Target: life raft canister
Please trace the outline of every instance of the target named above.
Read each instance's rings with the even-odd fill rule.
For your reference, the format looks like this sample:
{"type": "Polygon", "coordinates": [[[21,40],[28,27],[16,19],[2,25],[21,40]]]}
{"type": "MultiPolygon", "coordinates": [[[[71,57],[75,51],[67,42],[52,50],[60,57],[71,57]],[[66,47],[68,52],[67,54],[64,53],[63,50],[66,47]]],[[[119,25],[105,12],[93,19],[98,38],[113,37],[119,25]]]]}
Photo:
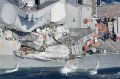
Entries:
{"type": "Polygon", "coordinates": [[[83,23],[86,24],[88,24],[90,21],[90,19],[86,18],[84,20],[83,18],[83,23]]]}
{"type": "Polygon", "coordinates": [[[97,38],[99,37],[98,34],[95,34],[93,35],[94,43],[97,43],[98,42],[97,38]]]}
{"type": "Polygon", "coordinates": [[[89,46],[94,43],[92,39],[88,39],[87,42],[87,46],[89,46]]]}
{"type": "Polygon", "coordinates": [[[89,51],[89,47],[86,45],[85,44],[82,48],[82,50],[86,52],[89,51]]]}

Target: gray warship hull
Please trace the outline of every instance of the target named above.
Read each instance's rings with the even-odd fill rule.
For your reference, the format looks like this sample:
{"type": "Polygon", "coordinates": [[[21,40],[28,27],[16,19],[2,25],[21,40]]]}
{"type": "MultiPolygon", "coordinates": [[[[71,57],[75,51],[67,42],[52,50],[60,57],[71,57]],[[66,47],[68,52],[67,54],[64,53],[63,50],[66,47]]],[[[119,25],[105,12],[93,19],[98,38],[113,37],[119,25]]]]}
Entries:
{"type": "MultiPolygon", "coordinates": [[[[3,34],[3,36],[1,33],[0,44],[0,73],[8,73],[16,71],[20,68],[26,68],[39,67],[44,68],[42,67],[52,68],[56,67],[60,68],[67,67],[74,69],[92,70],[97,69],[111,68],[116,67],[120,67],[120,53],[116,53],[102,54],[104,53],[96,54],[89,55],[87,54],[86,56],[69,60],[56,59],[48,60],[42,60],[38,58],[33,58],[35,59],[19,56],[15,56],[13,52],[13,51],[18,50],[19,50],[20,46],[18,42],[17,41],[22,39],[20,39],[16,37],[16,41],[6,40],[7,35],[3,34]]],[[[30,28],[26,28],[31,22],[27,21],[32,18],[34,17],[28,17],[28,19],[27,19],[21,16],[21,17],[17,16],[19,15],[15,9],[11,4],[2,5],[1,8],[3,6],[2,10],[2,18],[0,18],[0,19],[3,24],[7,24],[7,26],[3,26],[11,29],[15,29],[19,31],[28,32],[30,32],[39,27],[41,27],[44,25],[45,25],[49,24],[49,20],[53,18],[49,18],[51,15],[48,16],[48,14],[52,13],[50,8],[52,6],[41,9],[38,11],[37,12],[40,12],[38,16],[35,14],[33,14],[37,16],[32,19],[36,21],[35,22],[39,21],[35,26],[31,26],[30,28]],[[3,17],[7,17],[5,14],[8,12],[9,8],[12,8],[10,13],[9,14],[7,19],[3,17]],[[46,17],[44,21],[44,19],[40,21],[39,20],[45,17],[46,17]],[[6,7],[10,6],[12,7],[6,8],[6,7]],[[31,27],[33,29],[30,29],[31,27]],[[23,25],[25,24],[26,26],[23,25]],[[44,11],[45,9],[45,13],[44,11]],[[14,19],[13,17],[14,15],[14,19]],[[22,17],[22,19],[20,18],[22,17]],[[11,19],[12,17],[12,21],[11,19]],[[41,26],[38,26],[39,25],[41,26]]],[[[83,20],[87,20],[86,19],[86,17],[87,15],[82,15],[87,12],[87,14],[90,13],[89,15],[90,15],[88,18],[91,17],[91,13],[91,8],[87,6],[85,8],[81,6],[81,7],[72,6],[71,4],[66,4],[66,9],[68,10],[65,11],[71,14],[66,14],[69,15],[66,19],[66,25],[63,23],[63,27],[64,26],[69,25],[68,26],[73,28],[74,26],[79,27],[80,25],[83,26],[81,19],[77,18],[78,16],[83,18],[83,20]],[[73,8],[73,13],[71,13],[71,7],[73,8]],[[86,9],[87,11],[83,12],[84,10],[81,9],[86,9]],[[79,13],[79,8],[81,13],[79,13]],[[71,17],[71,16],[75,16],[76,17],[71,17]],[[68,20],[69,23],[67,23],[68,20]],[[78,23],[81,22],[80,24],[78,23]],[[76,13],[78,14],[75,14],[76,13]],[[84,18],[85,17],[85,19],[84,18]]],[[[88,35],[92,33],[88,33],[88,29],[85,30],[85,35],[80,33],[83,32],[83,28],[81,31],[77,28],[79,33],[75,33],[76,31],[71,35],[75,36],[74,35],[78,36],[82,38],[82,36],[86,36],[84,39],[80,39],[82,40],[86,39],[87,36],[88,35]]],[[[12,33],[10,36],[9,31],[8,30],[8,36],[13,37],[12,33]]],[[[55,36],[61,35],[61,31],[60,34],[57,35],[57,32],[55,36]]],[[[44,31],[46,32],[43,28],[42,30],[44,33],[44,31]]],[[[33,44],[34,43],[31,43],[31,48],[33,44]]],[[[6,3],[4,1],[0,3],[6,3]]],[[[43,33],[43,34],[47,35],[49,34],[43,33]]],[[[26,42],[28,39],[29,38],[26,38],[26,42]]],[[[25,42],[24,37],[23,42],[25,42]]],[[[27,15],[30,15],[28,12],[27,15]]],[[[55,24],[52,26],[56,26],[55,24]]],[[[62,33],[64,33],[61,29],[62,33]]],[[[33,40],[35,39],[30,38],[33,40]]],[[[35,13],[37,13],[36,12],[32,12],[35,13]]],[[[61,20],[62,19],[58,20],[61,21],[61,20]]],[[[40,30],[40,29],[41,28],[37,29],[40,30]]],[[[53,8],[54,10],[54,5],[53,8]]],[[[65,9],[65,8],[61,8],[64,9],[65,9]]],[[[49,31],[51,30],[50,28],[49,31]]],[[[42,39],[38,40],[39,41],[42,39]]],[[[59,5],[61,6],[61,4],[59,5]]],[[[51,20],[50,22],[52,22],[51,20]]],[[[52,30],[54,30],[53,28],[52,30]]],[[[79,45],[81,45],[80,43],[79,45]]],[[[58,55],[60,55],[59,53],[58,55]]],[[[62,4],[63,5],[65,4],[62,4]]],[[[60,23],[61,25],[61,22],[60,23]]],[[[36,40],[37,42],[37,39],[36,40]]]]}
{"type": "Polygon", "coordinates": [[[52,67],[50,68],[57,67],[61,67],[61,68],[67,65],[72,66],[76,66],[76,68],[81,69],[93,69],[95,68],[97,63],[99,62],[99,66],[98,69],[111,68],[116,67],[120,67],[120,54],[103,54],[101,55],[89,55],[85,56],[85,58],[70,60],[71,61],[64,61],[56,60],[44,61],[37,59],[32,59],[17,57],[10,55],[0,55],[0,60],[2,60],[1,64],[0,62],[0,67],[1,71],[3,69],[14,69],[16,65],[16,63],[18,63],[18,67],[20,68],[24,68],[39,67],[50,67],[48,68],[52,67]]]}

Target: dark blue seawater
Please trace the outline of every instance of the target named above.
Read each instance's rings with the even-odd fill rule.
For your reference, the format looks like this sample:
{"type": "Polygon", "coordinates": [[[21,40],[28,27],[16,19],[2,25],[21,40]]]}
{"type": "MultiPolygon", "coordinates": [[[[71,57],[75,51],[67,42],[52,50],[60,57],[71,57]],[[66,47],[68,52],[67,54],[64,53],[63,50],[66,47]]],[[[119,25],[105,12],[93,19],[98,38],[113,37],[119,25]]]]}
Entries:
{"type": "MultiPolygon", "coordinates": [[[[115,1],[116,2],[120,2],[120,0],[101,0],[102,1],[106,2],[107,3],[111,3],[115,1]]],[[[99,0],[97,0],[99,4],[100,0],[99,0]]]]}
{"type": "Polygon", "coordinates": [[[83,72],[79,70],[75,71],[77,72],[68,73],[67,75],[63,74],[60,73],[60,69],[55,68],[54,70],[54,68],[50,69],[44,68],[28,68],[26,69],[19,69],[19,71],[12,73],[0,75],[0,79],[120,79],[120,68],[116,68],[108,69],[98,70],[98,74],[94,75],[90,75],[89,73],[83,72]]]}
{"type": "MultiPolygon", "coordinates": [[[[116,1],[114,2],[120,2],[120,0],[100,0],[103,1],[109,3],[116,1]]],[[[98,0],[98,1],[99,1],[99,0],[98,0]]]]}

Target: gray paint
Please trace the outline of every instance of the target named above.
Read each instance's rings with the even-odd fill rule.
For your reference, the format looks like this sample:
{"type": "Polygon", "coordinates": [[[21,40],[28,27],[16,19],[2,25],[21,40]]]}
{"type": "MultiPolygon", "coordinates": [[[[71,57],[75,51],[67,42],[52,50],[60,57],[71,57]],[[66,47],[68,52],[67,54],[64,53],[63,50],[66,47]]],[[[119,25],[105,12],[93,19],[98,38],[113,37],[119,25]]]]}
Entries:
{"type": "Polygon", "coordinates": [[[75,6],[68,3],[66,5],[66,21],[68,25],[67,26],[71,28],[79,28],[81,26],[77,23],[80,22],[79,18],[77,17],[81,17],[79,15],[79,8],[75,6]]]}
{"type": "MultiPolygon", "coordinates": [[[[72,60],[70,64],[69,64],[70,66],[76,64],[74,63],[78,63],[76,65],[78,69],[93,69],[95,68],[98,61],[99,61],[100,65],[99,64],[99,69],[107,68],[116,67],[120,67],[120,60],[119,62],[120,58],[120,54],[105,54],[107,55],[101,54],[103,55],[88,55],[83,59],[78,59],[72,60]]],[[[49,61],[44,62],[46,61],[34,60],[23,58],[18,58],[17,56],[17,61],[19,64],[19,68],[23,68],[34,67],[51,67],[49,68],[56,67],[61,67],[66,66],[64,65],[68,62],[62,61],[57,60],[49,61]]],[[[11,63],[8,62],[8,63],[4,64],[1,65],[0,68],[1,69],[11,68],[15,66],[12,66],[12,63],[11,63]],[[6,64],[10,63],[8,64],[10,65],[9,66],[7,65],[6,64]]],[[[2,61],[0,62],[4,63],[2,62],[6,62],[8,61],[8,60],[0,56],[0,57],[2,61]]],[[[9,57],[9,56],[6,55],[6,57],[10,58],[9,57]]],[[[14,58],[13,61],[15,61],[14,58]]]]}

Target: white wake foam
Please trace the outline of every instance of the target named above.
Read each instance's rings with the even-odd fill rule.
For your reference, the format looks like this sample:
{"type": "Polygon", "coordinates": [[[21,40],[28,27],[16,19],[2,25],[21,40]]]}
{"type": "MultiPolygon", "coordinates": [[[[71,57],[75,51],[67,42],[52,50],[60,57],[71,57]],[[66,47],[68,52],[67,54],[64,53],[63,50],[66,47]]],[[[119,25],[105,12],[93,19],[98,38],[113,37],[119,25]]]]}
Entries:
{"type": "Polygon", "coordinates": [[[62,68],[61,71],[62,74],[68,75],[68,73],[71,73],[76,71],[77,67],[75,66],[66,66],[62,68]]]}
{"type": "Polygon", "coordinates": [[[94,75],[98,73],[97,70],[90,70],[89,73],[90,75],[94,75]]]}
{"type": "Polygon", "coordinates": [[[89,70],[89,74],[92,75],[94,75],[98,73],[98,71],[97,71],[99,67],[99,61],[98,61],[95,68],[91,70],[89,70]]]}
{"type": "Polygon", "coordinates": [[[10,70],[6,70],[5,73],[12,73],[18,71],[18,68],[19,64],[17,63],[16,67],[14,69],[10,70]]]}

